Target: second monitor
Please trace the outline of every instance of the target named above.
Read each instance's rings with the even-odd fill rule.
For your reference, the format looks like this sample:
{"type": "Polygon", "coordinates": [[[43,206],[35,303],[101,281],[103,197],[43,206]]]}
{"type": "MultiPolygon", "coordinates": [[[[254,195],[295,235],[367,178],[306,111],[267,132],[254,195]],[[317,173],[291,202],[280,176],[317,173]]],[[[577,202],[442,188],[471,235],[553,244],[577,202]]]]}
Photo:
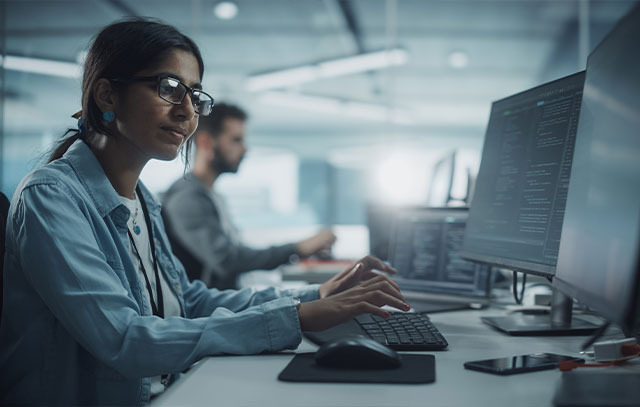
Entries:
{"type": "Polygon", "coordinates": [[[399,271],[395,278],[410,305],[418,312],[431,312],[487,305],[489,300],[490,288],[490,270],[488,266],[475,263],[462,259],[459,254],[463,241],[468,212],[467,208],[412,208],[398,211],[395,217],[389,253],[389,262],[399,271]]]}

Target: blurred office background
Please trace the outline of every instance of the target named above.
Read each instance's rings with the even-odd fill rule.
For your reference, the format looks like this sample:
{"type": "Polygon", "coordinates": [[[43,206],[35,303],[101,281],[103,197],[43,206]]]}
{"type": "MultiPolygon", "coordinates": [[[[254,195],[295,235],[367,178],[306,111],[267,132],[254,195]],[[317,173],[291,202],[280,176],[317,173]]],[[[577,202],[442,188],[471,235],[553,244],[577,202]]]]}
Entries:
{"type": "MultiPolygon", "coordinates": [[[[250,149],[237,175],[224,175],[218,184],[247,240],[260,245],[302,237],[325,224],[334,226],[339,238],[333,255],[353,258],[367,252],[366,206],[372,204],[399,205],[462,204],[477,170],[491,102],[536,85],[584,69],[588,53],[635,2],[626,0],[247,0],[222,1],[204,0],[0,0],[0,52],[2,57],[0,115],[1,190],[10,197],[24,174],[42,163],[55,140],[76,123],[70,116],[80,109],[81,64],[90,40],[104,25],[126,16],[153,16],[174,25],[199,43],[205,62],[204,88],[218,100],[239,104],[249,112],[248,141],[250,149]]],[[[150,162],[141,178],[158,196],[185,171],[183,162],[179,159],[170,162],[150,162]]]]}

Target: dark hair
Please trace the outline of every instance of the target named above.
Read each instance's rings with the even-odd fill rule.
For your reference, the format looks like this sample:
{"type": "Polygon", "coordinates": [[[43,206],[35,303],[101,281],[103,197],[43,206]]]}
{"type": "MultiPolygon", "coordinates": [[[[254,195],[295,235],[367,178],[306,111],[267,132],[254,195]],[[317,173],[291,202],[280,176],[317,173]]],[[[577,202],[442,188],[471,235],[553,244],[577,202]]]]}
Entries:
{"type": "Polygon", "coordinates": [[[216,103],[212,109],[211,113],[207,116],[200,117],[197,131],[203,130],[209,132],[214,138],[218,136],[223,129],[224,120],[227,118],[231,118],[238,119],[245,122],[248,118],[247,113],[237,106],[224,103],[216,103]]]}
{"type": "MultiPolygon", "coordinates": [[[[112,130],[103,122],[103,113],[96,104],[93,93],[95,83],[100,79],[127,78],[156,64],[174,50],[179,49],[192,53],[197,58],[201,80],[204,70],[204,64],[198,47],[191,39],[181,33],[174,27],[149,18],[133,18],[119,21],[106,27],[96,36],[85,60],[82,84],[82,129],[68,129],[49,158],[48,163],[60,158],[77,139],[82,139],[90,143],[97,133],[113,136],[112,130]]],[[[191,138],[186,144],[184,155],[188,160],[191,144],[191,138]]],[[[120,88],[127,85],[112,82],[112,86],[120,88]]]]}

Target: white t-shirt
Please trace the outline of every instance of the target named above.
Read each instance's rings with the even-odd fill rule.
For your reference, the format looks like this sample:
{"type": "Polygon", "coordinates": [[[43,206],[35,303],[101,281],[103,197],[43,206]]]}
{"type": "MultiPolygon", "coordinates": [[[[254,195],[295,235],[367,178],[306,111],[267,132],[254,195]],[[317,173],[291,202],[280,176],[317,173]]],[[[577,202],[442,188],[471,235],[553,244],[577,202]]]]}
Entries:
{"type": "MultiPolygon", "coordinates": [[[[143,211],[139,199],[132,200],[121,196],[122,201],[131,213],[127,223],[130,234],[133,238],[140,257],[139,259],[134,250],[133,245],[129,245],[130,256],[136,269],[138,278],[144,290],[144,300],[151,309],[151,303],[143,270],[141,266],[140,259],[144,264],[144,269],[146,270],[153,295],[154,301],[159,307],[153,258],[149,239],[149,235],[143,211]],[[139,227],[139,233],[136,233],[135,225],[139,227]]],[[[159,266],[159,273],[164,305],[164,317],[181,316],[181,310],[179,301],[167,282],[163,272],[159,266]]],[[[161,376],[152,377],[151,388],[151,395],[156,395],[161,393],[165,390],[165,386],[161,383],[161,376]]]]}

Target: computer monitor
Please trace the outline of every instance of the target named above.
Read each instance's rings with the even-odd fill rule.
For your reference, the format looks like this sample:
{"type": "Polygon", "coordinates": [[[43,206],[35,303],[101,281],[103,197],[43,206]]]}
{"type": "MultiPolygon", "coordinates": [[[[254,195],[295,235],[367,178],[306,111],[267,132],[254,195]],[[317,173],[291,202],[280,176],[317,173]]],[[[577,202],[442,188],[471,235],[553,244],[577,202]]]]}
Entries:
{"type": "Polygon", "coordinates": [[[456,151],[454,150],[443,157],[434,164],[431,176],[431,180],[429,186],[427,201],[427,205],[433,207],[442,207],[447,206],[452,199],[452,191],[454,179],[456,163],[456,151]]]}
{"type": "MultiPolygon", "coordinates": [[[[482,157],[461,255],[468,259],[550,278],[554,275],[560,240],[581,103],[585,73],[579,72],[503,99],[493,103],[485,139],[482,157]]],[[[510,334],[535,334],[542,335],[565,334],[586,334],[597,328],[584,321],[556,321],[557,316],[564,314],[560,310],[554,315],[517,315],[483,318],[485,322],[510,334]]]]}
{"type": "Polygon", "coordinates": [[[636,6],[608,35],[589,56],[581,114],[560,245],[560,250],[553,285],[592,308],[610,321],[619,325],[628,335],[638,329],[640,269],[639,253],[640,237],[640,54],[637,49],[640,42],[640,6],[636,6]]]}
{"type": "Polygon", "coordinates": [[[397,208],[390,206],[370,204],[366,208],[366,220],[369,233],[369,253],[374,256],[384,261],[388,260],[388,256],[394,212],[397,208]]]}
{"type": "Polygon", "coordinates": [[[490,267],[462,259],[459,254],[462,244],[468,212],[467,208],[413,208],[399,211],[396,215],[391,242],[389,257],[390,264],[399,271],[394,278],[402,290],[407,301],[417,312],[430,312],[486,305],[489,301],[490,289],[490,267]]]}

